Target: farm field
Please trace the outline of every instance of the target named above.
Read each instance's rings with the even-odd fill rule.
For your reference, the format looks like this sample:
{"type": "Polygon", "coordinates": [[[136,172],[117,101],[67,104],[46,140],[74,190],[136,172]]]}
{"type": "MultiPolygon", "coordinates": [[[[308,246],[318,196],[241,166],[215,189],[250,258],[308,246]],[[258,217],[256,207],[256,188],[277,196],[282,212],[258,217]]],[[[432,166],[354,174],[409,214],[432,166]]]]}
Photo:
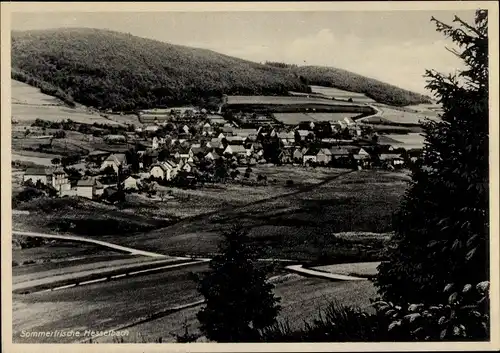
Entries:
{"type": "Polygon", "coordinates": [[[166,226],[173,220],[165,217],[159,218],[154,214],[154,205],[150,206],[145,202],[140,206],[145,210],[149,209],[150,213],[137,212],[136,203],[124,203],[120,208],[77,197],[69,197],[53,199],[43,197],[29,201],[13,203],[13,208],[30,212],[30,216],[12,214],[13,229],[20,231],[30,231],[63,234],[71,234],[83,236],[101,236],[105,234],[132,234],[166,226]]]}
{"type": "Polygon", "coordinates": [[[380,135],[391,140],[392,140],[391,145],[396,148],[401,147],[407,149],[419,149],[423,148],[425,140],[424,136],[419,133],[411,133],[407,134],[394,134],[380,135]]]}
{"type": "Polygon", "coordinates": [[[361,114],[360,113],[352,112],[346,112],[344,113],[275,113],[273,114],[276,119],[288,125],[296,125],[302,122],[307,121],[335,121],[342,120],[347,117],[353,118],[361,114]]]}
{"type": "Polygon", "coordinates": [[[43,93],[37,88],[16,80],[11,79],[11,84],[12,104],[44,105],[63,105],[62,101],[52,96],[43,93]]]}
{"type": "Polygon", "coordinates": [[[42,93],[39,89],[15,80],[11,80],[11,92],[12,100],[11,111],[12,119],[22,122],[33,121],[38,118],[44,120],[57,121],[61,121],[66,119],[70,119],[76,122],[91,124],[95,123],[110,124],[115,124],[122,125],[122,123],[115,122],[104,118],[95,112],[90,112],[86,109],[81,107],[73,108],[66,107],[60,100],[51,96],[42,93]]]}
{"type": "MultiPolygon", "coordinates": [[[[308,278],[293,274],[283,275],[281,281],[275,283],[275,293],[281,300],[282,309],[278,317],[279,321],[283,322],[288,321],[293,328],[301,329],[305,320],[308,322],[317,317],[320,310],[324,309],[330,302],[336,301],[346,305],[358,306],[367,311],[371,311],[369,299],[375,295],[375,288],[369,281],[353,282],[333,282],[316,278],[308,278]]],[[[199,334],[199,324],[195,315],[203,307],[201,306],[180,311],[158,319],[127,328],[129,335],[123,339],[123,343],[149,343],[156,342],[161,338],[163,342],[175,342],[175,335],[184,334],[183,324],[187,326],[190,334],[199,334]]],[[[118,343],[116,339],[102,337],[95,342],[99,343],[118,343]]],[[[203,337],[200,342],[204,341],[203,337]]]]}
{"type": "MultiPolygon", "coordinates": [[[[419,124],[427,118],[434,120],[438,119],[437,113],[432,111],[425,112],[412,111],[404,108],[400,109],[395,109],[391,107],[383,105],[376,105],[377,109],[381,112],[377,115],[387,120],[392,123],[401,124],[419,124]]],[[[363,120],[367,122],[371,120],[367,119],[363,120]]]]}
{"type": "Polygon", "coordinates": [[[385,237],[360,237],[353,239],[336,236],[338,232],[367,232],[384,233],[391,230],[392,215],[397,208],[406,188],[409,178],[408,174],[377,171],[355,171],[314,185],[298,187],[286,194],[252,202],[245,205],[237,205],[219,209],[217,213],[203,214],[178,221],[170,226],[144,233],[140,236],[133,235],[106,235],[98,236],[103,240],[151,251],[156,251],[172,254],[204,254],[216,251],[221,233],[232,225],[237,224],[249,230],[249,235],[262,247],[266,256],[292,259],[304,261],[317,259],[323,257],[335,262],[371,261],[378,260],[379,252],[385,241],[385,237]]]}
{"type": "Polygon", "coordinates": [[[354,103],[342,102],[327,99],[315,98],[298,97],[284,96],[228,96],[227,104],[230,105],[263,104],[276,104],[280,105],[307,104],[340,105],[357,106],[354,103]]]}
{"type": "Polygon", "coordinates": [[[56,157],[62,157],[58,155],[53,155],[49,157],[43,157],[35,156],[23,155],[16,153],[12,153],[11,156],[11,160],[13,161],[17,161],[31,163],[41,166],[52,166],[51,160],[56,157]]]}
{"type": "Polygon", "coordinates": [[[13,247],[12,251],[13,271],[13,276],[22,275],[22,274],[42,271],[55,267],[63,267],[69,261],[73,261],[79,259],[101,259],[117,256],[123,257],[124,254],[91,244],[70,242],[61,240],[55,241],[50,241],[45,239],[41,242],[37,237],[36,241],[32,238],[13,235],[13,247]],[[31,247],[21,248],[18,244],[29,242],[31,247]]]}
{"type": "Polygon", "coordinates": [[[313,93],[318,93],[326,96],[341,100],[347,100],[351,97],[354,103],[372,103],[376,101],[368,97],[363,93],[351,92],[332,87],[317,86],[311,85],[310,87],[313,93]]]}
{"type": "MultiPolygon", "coordinates": [[[[173,269],[144,276],[135,276],[108,282],[103,282],[51,292],[42,292],[23,295],[13,293],[13,341],[17,343],[29,342],[29,338],[19,337],[22,330],[36,331],[59,330],[108,330],[170,307],[200,300],[201,296],[196,292],[196,284],[191,277],[190,273],[204,271],[207,267],[206,263],[185,268],[173,269]],[[129,305],[132,297],[135,305],[129,305]]],[[[40,342],[41,338],[31,338],[31,340],[40,342]]],[[[66,338],[66,342],[71,342],[75,338],[66,338]]],[[[51,343],[50,338],[45,338],[47,343],[51,343]]]]}

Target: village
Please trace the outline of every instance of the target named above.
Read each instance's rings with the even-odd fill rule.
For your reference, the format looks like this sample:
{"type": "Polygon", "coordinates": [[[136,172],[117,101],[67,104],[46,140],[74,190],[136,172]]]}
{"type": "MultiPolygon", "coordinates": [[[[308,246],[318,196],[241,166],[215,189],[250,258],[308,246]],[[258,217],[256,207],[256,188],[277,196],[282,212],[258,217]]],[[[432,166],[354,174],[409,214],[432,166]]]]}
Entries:
{"type": "MultiPolygon", "coordinates": [[[[52,137],[65,134],[65,131],[78,130],[92,136],[101,136],[107,148],[91,150],[88,154],[52,160],[53,167],[30,167],[25,169],[23,179],[24,185],[54,188],[53,194],[60,197],[71,196],[110,200],[120,191],[144,191],[150,196],[155,193],[155,185],[194,187],[198,184],[236,182],[259,185],[268,183],[264,175],[251,175],[252,167],[258,164],[292,165],[297,168],[312,167],[327,167],[357,169],[381,168],[391,170],[407,167],[417,160],[420,151],[416,149],[407,150],[395,144],[383,143],[383,137],[371,131],[369,125],[358,123],[350,117],[333,121],[301,122],[293,126],[276,123],[271,117],[242,113],[229,117],[202,109],[187,108],[183,109],[157,109],[141,112],[140,116],[141,126],[129,125],[125,128],[111,127],[75,123],[70,120],[59,124],[61,129],[54,132],[52,137]],[[238,126],[243,120],[245,128],[238,126]]],[[[38,120],[30,127],[32,135],[40,127],[45,131],[56,124],[38,120]]],[[[286,180],[292,185],[293,180],[286,180]]]]}

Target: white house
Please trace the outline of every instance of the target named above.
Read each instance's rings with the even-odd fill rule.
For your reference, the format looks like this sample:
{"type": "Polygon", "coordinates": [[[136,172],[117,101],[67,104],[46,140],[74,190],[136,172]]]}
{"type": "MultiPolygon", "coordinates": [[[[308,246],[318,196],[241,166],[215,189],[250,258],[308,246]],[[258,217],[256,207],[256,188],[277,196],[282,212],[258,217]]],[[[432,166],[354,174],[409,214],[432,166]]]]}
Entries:
{"type": "Polygon", "coordinates": [[[46,168],[27,168],[23,176],[23,181],[25,182],[29,180],[31,180],[35,185],[39,180],[42,184],[47,185],[52,184],[52,173],[46,168]]]}
{"type": "Polygon", "coordinates": [[[93,199],[103,194],[104,189],[103,185],[97,180],[94,178],[90,178],[88,179],[82,179],[77,182],[76,191],[76,195],[81,197],[85,197],[91,199],[93,199]]]}
{"type": "Polygon", "coordinates": [[[139,189],[138,188],[138,179],[135,178],[131,176],[130,176],[124,180],[124,189],[135,190],[139,189]]]}
{"type": "Polygon", "coordinates": [[[61,168],[57,168],[52,174],[52,186],[58,191],[59,195],[63,195],[67,191],[71,190],[71,185],[69,181],[67,173],[61,168]]]}
{"type": "Polygon", "coordinates": [[[224,151],[223,154],[229,154],[233,155],[246,156],[247,154],[247,150],[241,145],[228,145],[224,151]]]}
{"type": "Polygon", "coordinates": [[[174,177],[175,173],[175,168],[168,162],[158,162],[160,163],[153,164],[150,169],[150,175],[153,177],[162,179],[166,180],[170,180],[174,177]]]}
{"type": "Polygon", "coordinates": [[[112,154],[105,159],[101,166],[101,170],[103,170],[108,167],[112,167],[115,171],[116,172],[118,172],[120,166],[124,167],[127,165],[126,156],[124,153],[115,153],[117,154],[112,154]]]}

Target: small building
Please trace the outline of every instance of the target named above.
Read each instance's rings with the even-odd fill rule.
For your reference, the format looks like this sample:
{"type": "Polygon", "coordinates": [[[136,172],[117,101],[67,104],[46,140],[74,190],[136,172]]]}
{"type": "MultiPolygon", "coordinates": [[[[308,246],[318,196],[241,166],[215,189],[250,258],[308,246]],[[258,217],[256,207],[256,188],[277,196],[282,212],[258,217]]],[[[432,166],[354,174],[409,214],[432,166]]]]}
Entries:
{"type": "Polygon", "coordinates": [[[153,164],[150,169],[150,173],[151,177],[157,178],[165,180],[170,180],[175,176],[176,172],[176,167],[174,166],[175,162],[170,162],[166,161],[168,162],[161,162],[153,164]]]}
{"type": "Polygon", "coordinates": [[[138,179],[135,178],[131,176],[129,176],[129,177],[125,179],[123,183],[124,185],[124,189],[127,190],[138,190],[138,179]]]}
{"type": "Polygon", "coordinates": [[[303,149],[298,148],[297,150],[296,148],[292,155],[293,160],[296,161],[301,161],[302,163],[304,153],[303,149]]]}
{"type": "Polygon", "coordinates": [[[229,154],[239,156],[247,156],[247,151],[243,145],[228,145],[224,151],[223,150],[223,154],[229,154]]]}
{"type": "Polygon", "coordinates": [[[340,147],[335,147],[330,149],[332,159],[340,159],[349,158],[350,154],[351,154],[349,150],[346,148],[342,147],[338,146],[340,147]]]}
{"type": "Polygon", "coordinates": [[[209,148],[215,148],[217,149],[222,147],[222,143],[221,139],[217,138],[213,138],[215,139],[212,139],[206,143],[206,147],[209,148]]]}
{"type": "Polygon", "coordinates": [[[51,185],[52,183],[52,174],[50,170],[47,168],[33,167],[31,168],[27,168],[23,176],[23,181],[25,182],[29,180],[30,180],[35,184],[39,181],[44,185],[51,185]]]}
{"type": "Polygon", "coordinates": [[[195,165],[195,164],[191,162],[188,162],[183,165],[182,170],[186,171],[186,172],[190,173],[194,171],[196,166],[195,165]]]}
{"type": "Polygon", "coordinates": [[[279,161],[284,164],[288,164],[293,162],[293,158],[292,154],[290,150],[285,150],[281,151],[278,157],[279,161]]]}
{"type": "Polygon", "coordinates": [[[103,194],[104,188],[102,184],[98,180],[94,178],[89,178],[87,179],[82,179],[77,182],[76,189],[76,195],[82,197],[93,199],[97,198],[103,194]]]}
{"type": "Polygon", "coordinates": [[[309,163],[316,163],[317,161],[317,156],[319,152],[319,148],[311,147],[313,148],[309,148],[303,155],[303,164],[305,165],[309,163]]]}
{"type": "Polygon", "coordinates": [[[205,156],[205,159],[214,161],[220,158],[219,154],[217,152],[213,151],[210,151],[212,152],[208,152],[205,156]]]}
{"type": "Polygon", "coordinates": [[[126,156],[124,153],[115,153],[117,154],[112,154],[105,159],[101,166],[101,170],[103,170],[107,168],[107,167],[111,167],[116,171],[114,172],[118,172],[119,168],[120,167],[124,167],[127,165],[126,156]]]}
{"type": "Polygon", "coordinates": [[[381,162],[390,164],[394,166],[401,166],[404,164],[404,160],[401,156],[400,154],[392,153],[384,153],[379,156],[379,159],[381,162]]]}
{"type": "Polygon", "coordinates": [[[68,178],[68,174],[62,169],[64,168],[57,168],[52,174],[52,185],[58,192],[60,196],[61,196],[65,193],[71,190],[71,185],[68,178]]]}
{"type": "Polygon", "coordinates": [[[244,144],[245,140],[245,138],[241,136],[228,136],[225,138],[228,143],[228,144],[233,145],[240,144],[244,144]]]}
{"type": "Polygon", "coordinates": [[[318,151],[316,161],[319,163],[325,163],[325,164],[329,163],[332,159],[332,154],[329,149],[325,148],[323,148],[318,151]]]}

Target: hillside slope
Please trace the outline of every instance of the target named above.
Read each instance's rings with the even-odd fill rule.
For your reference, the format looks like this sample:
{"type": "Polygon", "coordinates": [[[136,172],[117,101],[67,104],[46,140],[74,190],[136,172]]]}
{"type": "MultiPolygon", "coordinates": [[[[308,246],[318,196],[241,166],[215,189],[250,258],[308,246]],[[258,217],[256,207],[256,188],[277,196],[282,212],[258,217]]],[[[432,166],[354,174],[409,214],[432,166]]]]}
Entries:
{"type": "MultiPolygon", "coordinates": [[[[310,72],[301,68],[282,68],[259,64],[224,55],[208,50],[169,44],[113,31],[81,28],[12,32],[12,78],[43,88],[69,103],[73,100],[84,105],[106,109],[127,110],[157,106],[192,103],[205,104],[211,101],[210,97],[219,97],[223,94],[260,95],[285,94],[289,91],[305,92],[309,89],[306,84],[325,84],[325,79],[314,71],[310,72]]],[[[343,82],[332,80],[326,83],[344,88],[377,96],[380,102],[396,102],[401,105],[418,104],[426,101],[426,97],[415,93],[410,93],[379,82],[349,73],[341,77],[343,82]],[[392,87],[384,94],[384,87],[392,87]]]]}

